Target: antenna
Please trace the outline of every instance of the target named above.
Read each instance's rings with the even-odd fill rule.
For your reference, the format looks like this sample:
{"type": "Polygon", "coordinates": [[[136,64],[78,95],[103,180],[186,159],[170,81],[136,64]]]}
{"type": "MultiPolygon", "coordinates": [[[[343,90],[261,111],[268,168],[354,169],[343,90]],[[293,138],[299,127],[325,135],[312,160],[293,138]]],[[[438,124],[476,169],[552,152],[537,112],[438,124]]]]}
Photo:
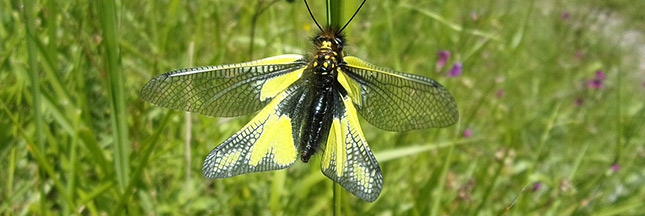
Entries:
{"type": "Polygon", "coordinates": [[[363,0],[363,1],[360,5],[356,11],[344,26],[338,31],[339,33],[342,32],[353,19],[357,14],[360,10],[366,1],[367,0],[363,0]]]}
{"type": "Polygon", "coordinates": [[[310,15],[317,26],[321,31],[323,31],[321,27],[318,23],[309,7],[309,6],[306,0],[304,0],[304,2],[307,8],[309,13],[310,13],[310,15]]]}

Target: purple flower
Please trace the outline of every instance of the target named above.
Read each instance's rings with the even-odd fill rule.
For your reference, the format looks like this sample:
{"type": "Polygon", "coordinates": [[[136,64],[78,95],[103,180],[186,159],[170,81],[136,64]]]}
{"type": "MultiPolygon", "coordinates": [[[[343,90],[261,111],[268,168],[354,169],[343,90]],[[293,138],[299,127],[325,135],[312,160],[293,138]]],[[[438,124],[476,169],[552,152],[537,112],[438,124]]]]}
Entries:
{"type": "Polygon", "coordinates": [[[597,70],[596,73],[595,78],[590,80],[589,80],[587,84],[589,88],[603,88],[604,86],[603,81],[606,77],[606,76],[602,70],[597,70]]]}
{"type": "Polygon", "coordinates": [[[499,89],[496,94],[496,95],[498,98],[503,96],[504,94],[504,89],[499,89]]]}
{"type": "Polygon", "coordinates": [[[579,50],[575,52],[575,57],[578,59],[582,59],[583,55],[583,52],[579,50]]]}
{"type": "Polygon", "coordinates": [[[466,137],[470,137],[472,135],[472,131],[471,129],[468,129],[464,130],[463,136],[466,137]]]}
{"type": "Polygon", "coordinates": [[[596,73],[596,78],[602,80],[606,78],[606,77],[602,70],[597,70],[596,73]]]}
{"type": "Polygon", "coordinates": [[[579,97],[577,99],[576,97],[575,103],[574,101],[575,106],[581,106],[583,102],[583,99],[579,97]]]}
{"type": "Polygon", "coordinates": [[[440,70],[445,64],[449,58],[450,56],[450,51],[446,50],[440,50],[436,53],[438,54],[437,67],[440,70]]]}
{"type": "Polygon", "coordinates": [[[477,13],[475,11],[471,11],[470,14],[470,15],[472,19],[472,20],[476,21],[478,18],[477,13]]]}
{"type": "Polygon", "coordinates": [[[542,183],[538,181],[539,182],[535,182],[533,186],[532,190],[535,191],[539,190],[542,186],[542,183]]]}
{"type": "Polygon", "coordinates": [[[561,15],[562,19],[566,19],[565,20],[569,18],[570,16],[571,15],[567,12],[563,12],[561,15]]]}
{"type": "Polygon", "coordinates": [[[593,79],[588,81],[588,87],[591,88],[602,88],[604,87],[603,82],[601,79],[593,79]]]}
{"type": "Polygon", "coordinates": [[[448,73],[448,76],[452,77],[459,76],[462,72],[462,63],[458,62],[456,62],[453,66],[448,73]]]}
{"type": "Polygon", "coordinates": [[[620,165],[617,163],[615,163],[611,165],[611,169],[614,171],[618,171],[620,169],[620,165]]]}

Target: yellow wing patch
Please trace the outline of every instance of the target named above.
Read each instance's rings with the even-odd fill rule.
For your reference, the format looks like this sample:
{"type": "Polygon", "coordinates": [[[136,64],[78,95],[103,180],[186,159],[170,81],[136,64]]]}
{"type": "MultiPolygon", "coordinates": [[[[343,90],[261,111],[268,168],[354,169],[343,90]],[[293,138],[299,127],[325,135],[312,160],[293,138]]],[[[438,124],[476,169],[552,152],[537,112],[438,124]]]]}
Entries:
{"type": "Polygon", "coordinates": [[[291,129],[290,118],[285,115],[279,117],[276,115],[270,115],[264,124],[264,131],[260,132],[259,138],[253,146],[251,150],[251,153],[249,165],[256,166],[263,158],[268,156],[273,158],[273,162],[280,165],[284,165],[293,163],[296,156],[296,150],[294,146],[293,138],[291,129]]]}
{"type": "Polygon", "coordinates": [[[342,104],[336,104],[334,117],[323,155],[321,165],[321,169],[324,174],[331,179],[337,182],[347,190],[364,200],[369,201],[375,201],[381,191],[382,185],[382,176],[380,168],[368,145],[360,127],[355,109],[351,98],[346,96],[342,100],[342,104]]]}
{"type": "Polygon", "coordinates": [[[214,149],[210,153],[205,160],[202,169],[204,176],[208,178],[222,178],[246,173],[282,169],[292,165],[297,159],[296,140],[293,135],[292,122],[288,112],[292,110],[284,106],[289,99],[297,96],[288,90],[284,90],[278,95],[248,123],[239,131],[214,149]]]}
{"type": "Polygon", "coordinates": [[[408,77],[393,73],[387,71],[377,67],[367,62],[353,56],[347,56],[343,59],[352,67],[357,68],[374,72],[382,73],[385,74],[399,78],[408,80],[417,81],[414,79],[412,79],[408,77]]]}
{"type": "Polygon", "coordinates": [[[273,98],[279,93],[283,91],[290,85],[301,77],[303,72],[305,68],[303,68],[293,72],[282,75],[271,79],[266,81],[262,86],[260,94],[260,100],[263,101],[269,98],[273,98]]]}
{"type": "Polygon", "coordinates": [[[348,93],[348,94],[354,103],[360,107],[362,104],[361,92],[360,85],[355,81],[351,79],[338,67],[337,72],[338,70],[338,75],[337,79],[338,81],[341,85],[348,93]]]}
{"type": "Polygon", "coordinates": [[[295,80],[292,73],[307,67],[306,57],[300,55],[281,55],[258,60],[241,63],[211,66],[203,66],[173,70],[156,76],[148,82],[141,90],[141,97],[151,103],[163,107],[214,116],[223,117],[235,117],[249,114],[260,110],[268,104],[272,98],[282,91],[295,80]],[[264,84],[273,79],[268,85],[264,84]],[[280,78],[286,74],[287,78],[280,78]],[[282,82],[288,78],[287,82],[282,82]]]}
{"type": "Polygon", "coordinates": [[[333,162],[335,165],[336,175],[342,176],[346,162],[345,142],[343,138],[342,126],[339,119],[333,119],[323,156],[321,165],[323,170],[329,169],[333,162]]]}

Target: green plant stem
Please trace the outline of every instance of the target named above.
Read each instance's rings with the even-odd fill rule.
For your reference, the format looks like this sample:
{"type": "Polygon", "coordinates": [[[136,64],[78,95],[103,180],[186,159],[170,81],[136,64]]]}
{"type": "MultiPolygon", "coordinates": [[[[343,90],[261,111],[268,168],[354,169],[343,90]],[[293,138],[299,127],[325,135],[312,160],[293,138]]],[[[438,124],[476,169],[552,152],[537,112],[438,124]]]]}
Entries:
{"type": "Polygon", "coordinates": [[[621,78],[622,76],[620,68],[617,72],[616,80],[616,111],[615,109],[616,115],[616,133],[615,142],[616,144],[615,157],[612,162],[612,164],[614,163],[618,164],[620,160],[622,152],[622,149],[624,146],[621,139],[623,135],[623,128],[621,107],[622,103],[621,98],[621,85],[622,87],[621,78]]]}
{"type": "Polygon", "coordinates": [[[255,34],[257,22],[257,21],[262,13],[264,13],[270,6],[279,1],[280,0],[274,0],[265,5],[264,6],[264,1],[258,1],[256,7],[255,11],[252,17],[251,24],[251,28],[249,50],[249,57],[250,59],[254,59],[254,54],[255,34]]]}
{"type": "Polygon", "coordinates": [[[129,181],[129,159],[130,147],[128,137],[125,106],[124,81],[119,50],[119,35],[117,31],[117,21],[116,8],[114,0],[101,0],[99,6],[99,16],[101,23],[103,37],[105,38],[106,61],[105,68],[107,74],[108,84],[108,92],[110,96],[111,114],[111,121],[113,136],[114,159],[116,168],[117,179],[121,190],[124,190],[129,181]]]}
{"type": "Polygon", "coordinates": [[[342,188],[339,183],[334,182],[333,185],[333,195],[334,199],[333,214],[334,216],[338,216],[341,215],[342,196],[342,188]]]}
{"type": "Polygon", "coordinates": [[[342,26],[342,20],[343,2],[342,0],[327,0],[326,2],[327,14],[327,22],[329,26],[340,27],[342,26]]]}
{"type": "Polygon", "coordinates": [[[34,23],[33,4],[33,0],[23,0],[25,15],[26,34],[28,49],[29,75],[30,81],[32,94],[33,104],[32,110],[34,113],[34,119],[36,140],[35,141],[38,147],[42,150],[45,146],[44,145],[42,133],[42,116],[40,111],[41,105],[39,70],[36,52],[36,39],[34,34],[35,28],[34,23]]]}
{"type": "MultiPolygon", "coordinates": [[[[36,50],[35,23],[35,16],[33,8],[34,0],[23,0],[26,34],[28,49],[29,75],[31,87],[33,103],[32,111],[34,115],[36,146],[43,151],[45,147],[42,132],[42,126],[43,122],[41,112],[41,104],[39,72],[36,50]]],[[[39,168],[40,186],[40,207],[41,215],[46,215],[46,204],[45,179],[45,173],[40,166],[39,168]]]]}
{"type": "Polygon", "coordinates": [[[273,215],[280,215],[281,213],[280,199],[283,194],[285,187],[285,183],[287,174],[286,169],[284,169],[280,170],[274,171],[273,179],[272,180],[271,191],[269,199],[269,206],[273,215]]]}
{"type": "MultiPolygon", "coordinates": [[[[326,0],[327,22],[329,26],[341,27],[342,9],[343,9],[341,0],[326,0]]],[[[341,215],[342,195],[342,188],[337,182],[333,182],[333,215],[337,216],[341,215]]]]}
{"type": "MultiPolygon", "coordinates": [[[[191,140],[192,116],[190,112],[185,112],[185,152],[186,170],[186,174],[185,178],[186,182],[190,182],[191,170],[191,145],[190,147],[191,140]]],[[[188,67],[193,67],[194,47],[194,41],[189,42],[188,55],[188,67]]]]}

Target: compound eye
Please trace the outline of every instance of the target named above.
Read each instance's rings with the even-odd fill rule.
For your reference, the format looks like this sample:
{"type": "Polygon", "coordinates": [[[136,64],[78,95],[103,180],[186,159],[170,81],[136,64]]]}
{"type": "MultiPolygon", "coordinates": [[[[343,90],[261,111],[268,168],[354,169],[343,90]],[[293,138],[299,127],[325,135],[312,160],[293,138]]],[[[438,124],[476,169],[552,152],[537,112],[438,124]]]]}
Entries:
{"type": "Polygon", "coordinates": [[[341,44],[341,40],[338,38],[334,38],[334,43],[335,41],[336,45],[340,45],[341,44]]]}

